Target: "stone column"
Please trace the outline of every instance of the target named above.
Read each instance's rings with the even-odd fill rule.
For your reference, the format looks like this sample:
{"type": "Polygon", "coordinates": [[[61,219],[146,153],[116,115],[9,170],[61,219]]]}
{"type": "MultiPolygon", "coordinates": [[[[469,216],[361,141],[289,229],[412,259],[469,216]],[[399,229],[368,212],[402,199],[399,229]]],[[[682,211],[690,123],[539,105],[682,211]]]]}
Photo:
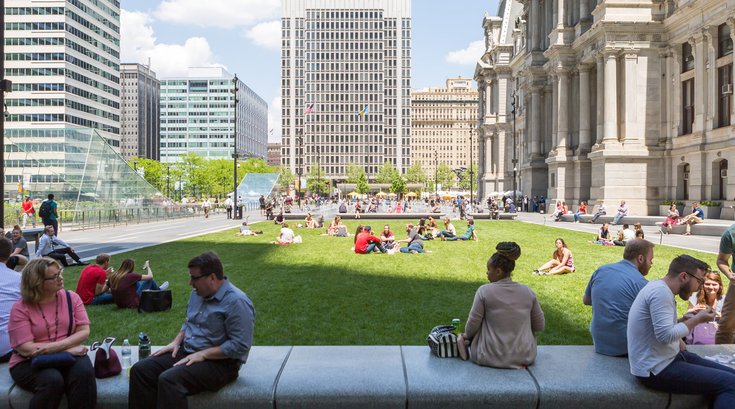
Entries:
{"type": "MultiPolygon", "coordinates": [[[[584,63],[579,66],[579,106],[580,110],[579,123],[579,154],[585,154],[589,152],[591,144],[590,119],[590,92],[589,81],[590,67],[584,63]]],[[[580,2],[584,3],[587,1],[583,0],[580,2]]]]}
{"type": "Polygon", "coordinates": [[[671,94],[672,106],[671,129],[672,139],[681,134],[681,109],[682,105],[681,100],[682,95],[681,86],[681,80],[682,60],[681,47],[676,46],[671,48],[672,54],[671,62],[672,80],[671,94]]]}
{"type": "Polygon", "coordinates": [[[568,118],[569,88],[569,72],[565,70],[559,70],[557,73],[557,100],[556,104],[557,108],[557,140],[556,149],[558,154],[562,155],[566,154],[568,135],[569,131],[568,118]]]}
{"type": "Polygon", "coordinates": [[[552,109],[551,116],[551,135],[552,139],[550,149],[548,150],[552,151],[555,150],[558,144],[558,103],[559,99],[558,96],[559,94],[558,79],[556,75],[551,75],[550,78],[552,87],[551,92],[552,109]]]}
{"type": "Polygon", "coordinates": [[[527,23],[530,27],[530,31],[531,49],[533,51],[539,50],[541,24],[539,10],[539,0],[531,0],[530,9],[530,17],[527,23]]]}
{"type": "Polygon", "coordinates": [[[618,124],[617,105],[618,101],[617,88],[617,55],[613,52],[606,52],[604,58],[605,58],[604,89],[604,131],[603,142],[613,142],[618,141],[618,124]]]}
{"type": "Polygon", "coordinates": [[[596,143],[598,144],[602,142],[604,130],[604,59],[603,54],[599,54],[596,59],[596,128],[596,143]]]}
{"type": "Polygon", "coordinates": [[[541,115],[542,111],[541,100],[541,87],[534,86],[531,91],[531,142],[532,140],[531,149],[531,154],[533,158],[541,156],[541,131],[542,127],[541,122],[541,115]]]}
{"type": "Polygon", "coordinates": [[[556,0],[557,2],[557,29],[563,29],[565,25],[565,15],[564,11],[565,5],[565,0],[556,0]]]}
{"type": "Polygon", "coordinates": [[[589,13],[590,13],[587,0],[579,0],[579,9],[580,21],[587,20],[589,19],[589,13]]]}
{"type": "Polygon", "coordinates": [[[624,68],[625,82],[624,95],[625,107],[623,113],[623,122],[625,129],[621,136],[621,140],[640,140],[640,135],[638,127],[637,86],[637,60],[638,58],[637,51],[626,51],[624,55],[624,68]]]}
{"type": "Polygon", "coordinates": [[[706,40],[706,57],[708,62],[706,74],[706,85],[704,99],[706,102],[704,115],[705,117],[704,130],[711,130],[715,128],[715,121],[717,114],[717,102],[719,93],[717,90],[717,68],[715,62],[717,58],[716,51],[717,26],[710,26],[703,29],[703,34],[706,40]]]}
{"type": "Polygon", "coordinates": [[[695,66],[694,97],[694,121],[692,129],[693,134],[704,130],[704,108],[705,68],[706,56],[704,46],[704,35],[700,32],[695,32],[693,37],[689,38],[689,43],[691,44],[694,58],[695,66]]]}

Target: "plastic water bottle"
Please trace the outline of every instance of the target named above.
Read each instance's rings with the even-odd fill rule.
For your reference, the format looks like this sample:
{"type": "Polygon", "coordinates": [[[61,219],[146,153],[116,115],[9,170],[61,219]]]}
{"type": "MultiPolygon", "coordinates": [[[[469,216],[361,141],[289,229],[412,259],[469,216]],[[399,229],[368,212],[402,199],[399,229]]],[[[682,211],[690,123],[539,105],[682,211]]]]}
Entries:
{"type": "Polygon", "coordinates": [[[121,350],[122,362],[121,361],[122,369],[125,371],[131,367],[132,362],[131,349],[130,344],[128,339],[126,338],[123,342],[121,350]]]}
{"type": "Polygon", "coordinates": [[[452,326],[456,327],[454,328],[456,329],[452,332],[456,335],[457,335],[461,332],[459,329],[459,327],[461,323],[460,319],[456,318],[455,318],[453,319],[452,320],[452,326]]]}
{"type": "Polygon", "coordinates": [[[151,346],[149,338],[145,332],[141,332],[139,335],[139,342],[138,346],[139,356],[138,360],[143,360],[149,356],[151,352],[151,346]]]}

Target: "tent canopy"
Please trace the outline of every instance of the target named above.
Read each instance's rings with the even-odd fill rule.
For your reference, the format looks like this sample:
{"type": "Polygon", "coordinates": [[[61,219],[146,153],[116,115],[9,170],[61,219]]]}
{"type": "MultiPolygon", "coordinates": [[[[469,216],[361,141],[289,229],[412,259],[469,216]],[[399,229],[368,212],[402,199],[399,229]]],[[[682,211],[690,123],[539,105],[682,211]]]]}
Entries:
{"type": "Polygon", "coordinates": [[[348,196],[357,196],[360,194],[354,191],[349,193],[348,192],[348,196]]]}
{"type": "Polygon", "coordinates": [[[378,196],[383,197],[387,195],[385,192],[380,191],[380,192],[375,195],[378,196]]]}
{"type": "Polygon", "coordinates": [[[415,197],[418,195],[414,192],[408,192],[406,195],[406,196],[411,197],[415,197]]]}

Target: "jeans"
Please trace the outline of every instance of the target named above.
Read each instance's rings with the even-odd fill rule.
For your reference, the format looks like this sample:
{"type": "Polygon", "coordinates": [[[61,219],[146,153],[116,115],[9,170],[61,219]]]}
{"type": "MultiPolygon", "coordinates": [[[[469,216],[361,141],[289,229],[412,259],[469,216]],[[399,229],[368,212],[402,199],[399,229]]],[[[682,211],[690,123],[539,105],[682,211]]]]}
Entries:
{"type": "Polygon", "coordinates": [[[188,407],[187,396],[197,394],[204,391],[210,391],[215,392],[238,378],[241,362],[233,359],[213,360],[207,360],[189,366],[183,365],[173,367],[173,364],[188,355],[181,346],[175,358],[169,353],[158,356],[152,356],[138,362],[131,368],[130,375],[128,401],[128,409],[178,408],[184,409],[188,407]]]}
{"type": "Polygon", "coordinates": [[[30,219],[34,228],[36,227],[36,224],[35,213],[29,214],[23,213],[22,220],[22,224],[21,228],[25,229],[27,222],[27,220],[30,219]]]}
{"type": "Polygon", "coordinates": [[[657,375],[648,377],[638,377],[641,383],[650,388],[667,392],[686,394],[703,394],[714,399],[713,409],[735,408],[735,369],[708,360],[687,351],[678,354],[673,362],[664,369],[657,375]]]}
{"type": "Polygon", "coordinates": [[[574,212],[574,221],[576,222],[580,220],[580,216],[585,213],[580,212],[576,212],[575,214],[574,212]]]}
{"type": "Polygon", "coordinates": [[[366,250],[366,254],[369,254],[376,250],[376,249],[383,253],[387,252],[385,248],[382,244],[378,243],[369,243],[367,248],[366,250]]]}
{"type": "Polygon", "coordinates": [[[417,252],[418,253],[425,253],[425,251],[422,247],[422,246],[416,243],[412,243],[407,247],[403,247],[398,250],[402,253],[409,253],[413,250],[417,252]]]}
{"type": "Polygon", "coordinates": [[[68,402],[75,408],[86,409],[92,409],[96,406],[97,396],[97,388],[93,367],[89,358],[85,356],[76,358],[76,362],[70,367],[58,369],[50,368],[39,370],[32,369],[30,359],[20,363],[10,369],[11,378],[22,388],[34,394],[30,402],[29,409],[38,409],[43,408],[54,409],[59,407],[64,394],[66,394],[68,402]]]}
{"type": "Polygon", "coordinates": [[[143,291],[146,290],[158,290],[160,289],[154,279],[153,279],[145,281],[141,280],[137,282],[136,283],[136,292],[139,297],[143,291]]]}
{"type": "Polygon", "coordinates": [[[111,303],[113,302],[113,297],[111,293],[109,292],[105,292],[94,297],[92,301],[91,300],[90,305],[99,305],[111,303]]]}
{"type": "Polygon", "coordinates": [[[617,224],[625,215],[626,214],[618,213],[614,216],[612,224],[617,224]]]}
{"type": "Polygon", "coordinates": [[[51,253],[46,254],[45,257],[49,257],[54,259],[60,262],[64,267],[68,267],[68,263],[66,259],[66,255],[69,255],[76,263],[80,263],[81,261],[79,257],[75,252],[71,252],[69,248],[64,247],[62,248],[58,248],[54,249],[51,253]]]}
{"type": "Polygon", "coordinates": [[[592,223],[596,222],[597,219],[601,216],[605,215],[606,213],[607,212],[603,212],[597,211],[593,217],[592,217],[591,221],[592,223]]]}
{"type": "Polygon", "coordinates": [[[445,231],[441,231],[437,236],[438,237],[443,237],[448,238],[455,237],[455,235],[449,232],[445,231]]]}

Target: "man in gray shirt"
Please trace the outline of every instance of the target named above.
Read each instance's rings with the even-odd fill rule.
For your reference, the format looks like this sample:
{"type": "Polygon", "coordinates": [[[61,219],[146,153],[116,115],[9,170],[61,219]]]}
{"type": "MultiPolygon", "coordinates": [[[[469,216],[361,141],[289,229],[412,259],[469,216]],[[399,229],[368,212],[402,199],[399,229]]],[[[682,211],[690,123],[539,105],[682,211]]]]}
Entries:
{"type": "Polygon", "coordinates": [[[668,273],[664,278],[650,282],[639,293],[630,309],[628,321],[627,338],[630,368],[632,373],[641,383],[650,388],[671,393],[694,394],[703,394],[713,398],[713,409],[735,408],[735,369],[703,358],[693,353],[688,352],[682,339],[698,324],[713,321],[715,314],[712,308],[702,310],[692,317],[677,323],[677,316],[675,295],[679,295],[682,300],[686,300],[703,286],[705,273],[709,270],[709,266],[702,261],[687,255],[682,255],[675,258],[669,266],[668,273]]]}
{"type": "Polygon", "coordinates": [[[216,391],[238,378],[240,366],[246,362],[252,343],[255,318],[255,310],[248,296],[229,282],[224,275],[222,263],[214,252],[208,252],[193,258],[189,263],[189,283],[193,288],[187,308],[187,317],[179,333],[170,344],[152,354],[150,358],[137,362],[130,371],[129,409],[158,408],[187,408],[187,396],[206,391],[216,391]]]}

